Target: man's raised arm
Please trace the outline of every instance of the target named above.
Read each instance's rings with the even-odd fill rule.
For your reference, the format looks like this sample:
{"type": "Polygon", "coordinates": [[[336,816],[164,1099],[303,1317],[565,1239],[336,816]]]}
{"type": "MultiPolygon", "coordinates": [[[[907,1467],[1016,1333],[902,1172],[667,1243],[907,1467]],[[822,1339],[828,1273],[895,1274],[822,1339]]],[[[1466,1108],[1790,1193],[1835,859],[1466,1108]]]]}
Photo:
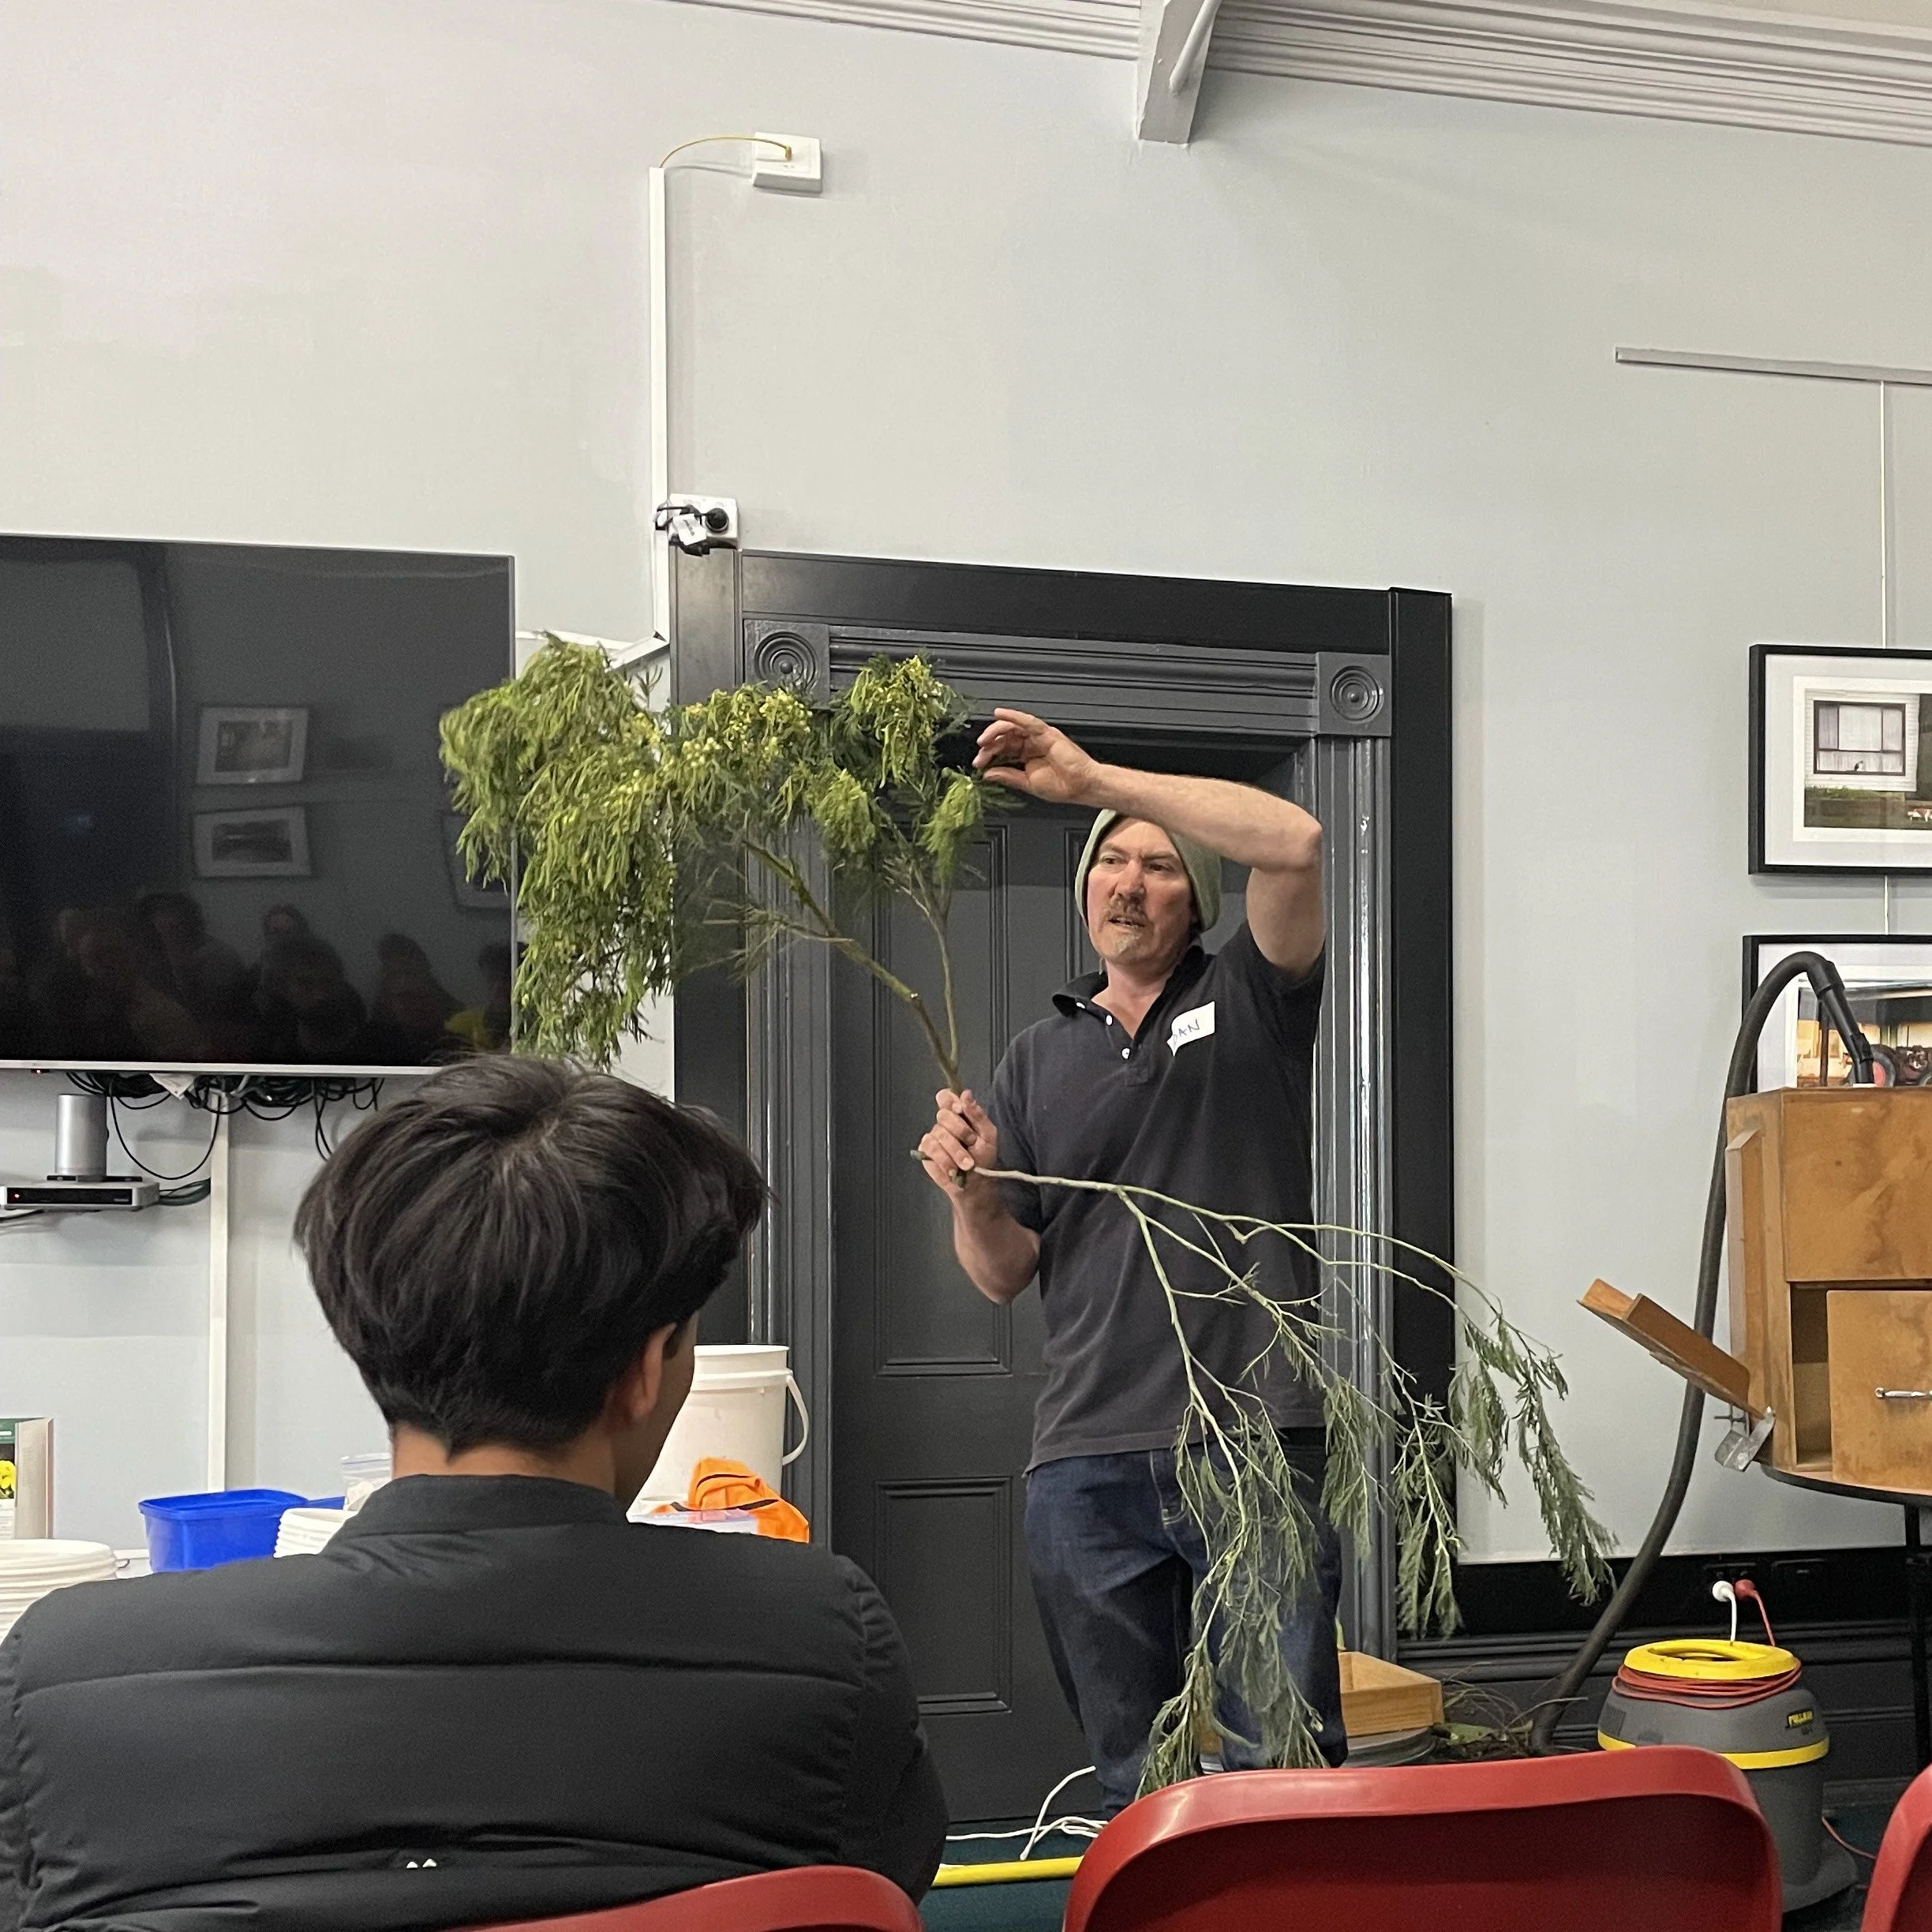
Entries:
{"type": "Polygon", "coordinates": [[[1148,773],[1098,762],[1060,730],[1024,712],[1001,709],[980,739],[975,763],[984,778],[1048,802],[1084,805],[1146,821],[1196,841],[1228,859],[1250,868],[1246,919],[1259,949],[1272,964],[1290,973],[1302,974],[1315,964],[1324,944],[1322,829],[1317,820],[1299,807],[1257,788],[1222,780],[1148,773]]]}

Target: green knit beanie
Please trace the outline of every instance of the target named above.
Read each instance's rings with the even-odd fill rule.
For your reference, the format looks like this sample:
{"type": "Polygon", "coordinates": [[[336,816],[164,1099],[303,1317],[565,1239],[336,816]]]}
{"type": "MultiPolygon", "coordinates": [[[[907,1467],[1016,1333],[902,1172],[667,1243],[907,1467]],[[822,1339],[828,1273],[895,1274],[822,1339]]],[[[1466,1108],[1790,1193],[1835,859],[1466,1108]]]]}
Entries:
{"type": "MultiPolygon", "coordinates": [[[[1221,915],[1221,857],[1201,843],[1161,826],[1180,856],[1191,884],[1197,919],[1204,933],[1214,927],[1221,915]]],[[[1114,810],[1103,810],[1097,815],[1074,874],[1073,891],[1082,923],[1085,923],[1085,888],[1091,866],[1107,831],[1125,815],[1114,810]]]]}

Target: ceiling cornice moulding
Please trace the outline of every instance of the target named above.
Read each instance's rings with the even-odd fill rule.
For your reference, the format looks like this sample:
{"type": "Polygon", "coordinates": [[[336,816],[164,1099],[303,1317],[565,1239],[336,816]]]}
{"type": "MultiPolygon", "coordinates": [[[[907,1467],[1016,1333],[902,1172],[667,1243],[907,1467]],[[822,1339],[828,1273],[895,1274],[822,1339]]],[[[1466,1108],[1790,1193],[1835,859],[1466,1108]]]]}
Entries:
{"type": "MultiPolygon", "coordinates": [[[[1274,76],[1932,146],[1932,29],[1679,0],[1335,0],[1320,6],[1285,0],[1226,0],[1212,36],[1210,66],[1274,76]]],[[[1131,60],[1137,52],[1140,9],[1135,0],[698,0],[758,10],[1131,60]]]]}
{"type": "Polygon", "coordinates": [[[1533,103],[1932,145],[1932,32],[1882,23],[1863,23],[1715,5],[1658,4],[1656,0],[1570,0],[1570,4],[1432,4],[1430,0],[1339,0],[1328,6],[1274,4],[1272,0],[1228,0],[1216,30],[1211,58],[1239,70],[1533,103]]]}
{"type": "Polygon", "coordinates": [[[1140,13],[1137,0],[696,0],[698,3],[999,43],[1116,58],[1134,58],[1137,51],[1140,13]]]}

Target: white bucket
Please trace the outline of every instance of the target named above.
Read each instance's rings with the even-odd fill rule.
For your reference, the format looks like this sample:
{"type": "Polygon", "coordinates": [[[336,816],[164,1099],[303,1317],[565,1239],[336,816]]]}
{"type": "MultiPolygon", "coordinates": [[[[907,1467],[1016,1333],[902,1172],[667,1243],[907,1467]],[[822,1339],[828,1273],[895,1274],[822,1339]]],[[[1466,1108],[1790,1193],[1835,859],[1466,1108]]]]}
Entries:
{"type": "Polygon", "coordinates": [[[685,1501],[695,1466],[706,1457],[721,1456],[743,1463],[777,1491],[783,1468],[802,1454],[809,1436],[809,1420],[799,1390],[788,1368],[788,1350],[782,1346],[747,1345],[698,1346],[692,1387],[657,1462],[632,1510],[634,1516],[665,1500],[685,1501]],[[788,1452],[784,1447],[787,1397],[797,1406],[800,1425],[799,1440],[788,1452]]]}

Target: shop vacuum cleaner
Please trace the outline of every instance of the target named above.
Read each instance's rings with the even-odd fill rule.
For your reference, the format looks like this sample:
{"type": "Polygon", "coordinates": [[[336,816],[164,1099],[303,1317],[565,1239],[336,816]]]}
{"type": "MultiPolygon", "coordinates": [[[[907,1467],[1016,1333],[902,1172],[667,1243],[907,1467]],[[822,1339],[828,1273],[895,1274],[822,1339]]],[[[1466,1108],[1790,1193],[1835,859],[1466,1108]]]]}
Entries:
{"type": "Polygon", "coordinates": [[[1848,1889],[1858,1876],[1850,1853],[1825,1833],[1823,1818],[1825,1763],[1829,1750],[1829,1732],[1792,1653],[1777,1646],[1765,1607],[1749,1581],[1714,1585],[1713,1593],[1731,1604],[1729,1639],[1672,1638],[1634,1648],[1623,1659],[1599,1719],[1598,1743],[1606,1750],[1656,1744],[1690,1745],[1724,1756],[1743,1773],[1776,1842],[1786,1913],[1812,1905],[1848,1889]],[[1737,1641],[1738,1597],[1755,1601],[1765,1625],[1764,1643],[1737,1641]]]}
{"type": "MultiPolygon", "coordinates": [[[[1600,1721],[1599,1743],[1611,1749],[1661,1742],[1704,1746],[1731,1758],[1750,1783],[1777,1844],[1787,1912],[1829,1896],[1854,1882],[1850,1855],[1824,1837],[1822,1790],[1829,1737],[1791,1653],[1774,1645],[1736,1645],[1734,1607],[1732,1641],[1669,1642],[1642,1646],[1627,1655],[1600,1721]]],[[[1588,1637],[1545,1692],[1530,1738],[1533,1754],[1552,1752],[1557,1720],[1575,1704],[1603,1652],[1629,1619],[1682,1511],[1702,1437],[1704,1391],[1687,1383],[1670,1470],[1655,1516],[1627,1570],[1588,1637]]],[[[1726,1100],[1754,1090],[1758,1040],[1774,1004],[1794,979],[1807,979],[1817,1001],[1822,1029],[1835,1029],[1845,1045],[1855,1084],[1881,1079],[1871,1046],[1855,1019],[1837,965],[1815,951],[1791,954],[1771,968],[1747,1003],[1726,1073],[1726,1100]]],[[[1708,1341],[1714,1329],[1726,1229],[1725,1133],[1720,1117],[1699,1255],[1694,1327],[1708,1341]]],[[[1820,1037],[1821,1065],[1829,1065],[1829,1039],[1820,1037]]]]}

